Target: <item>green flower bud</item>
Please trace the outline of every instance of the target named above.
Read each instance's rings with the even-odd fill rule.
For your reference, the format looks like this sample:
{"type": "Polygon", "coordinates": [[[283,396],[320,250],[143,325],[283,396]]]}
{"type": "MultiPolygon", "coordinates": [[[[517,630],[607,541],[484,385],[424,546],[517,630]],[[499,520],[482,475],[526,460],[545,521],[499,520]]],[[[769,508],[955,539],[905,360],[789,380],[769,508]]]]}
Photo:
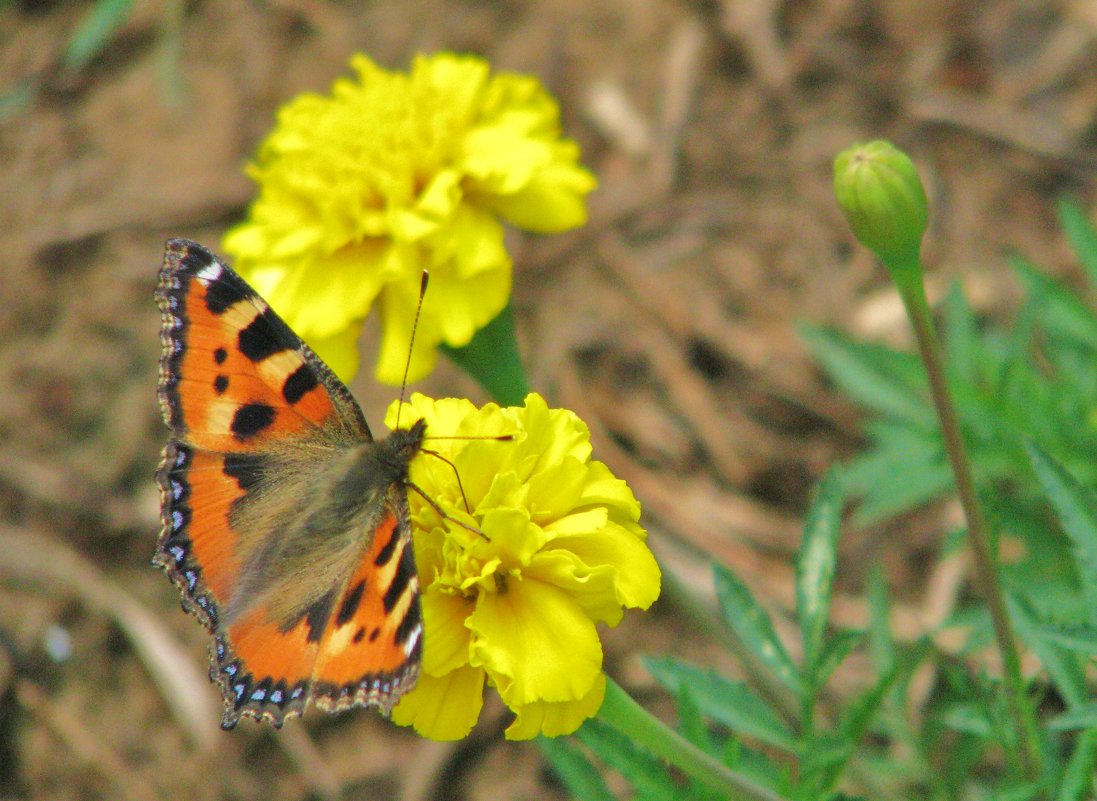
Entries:
{"type": "Polygon", "coordinates": [[[927,199],[916,169],[909,157],[885,140],[876,140],[867,143],[857,144],[840,153],[834,161],[834,189],[836,197],[857,239],[864,245],[874,251],[890,270],[918,263],[921,240],[926,228],[928,215],[927,199]]]}

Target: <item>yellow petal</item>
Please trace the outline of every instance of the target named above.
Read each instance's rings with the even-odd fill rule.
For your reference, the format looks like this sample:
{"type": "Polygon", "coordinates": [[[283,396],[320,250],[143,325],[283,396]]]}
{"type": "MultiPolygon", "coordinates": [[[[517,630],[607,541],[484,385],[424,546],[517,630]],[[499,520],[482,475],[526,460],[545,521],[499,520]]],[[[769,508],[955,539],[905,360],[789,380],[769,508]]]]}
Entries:
{"type": "Polygon", "coordinates": [[[429,591],[422,594],[421,599],[424,627],[424,651],[422,667],[424,673],[439,677],[469,663],[470,633],[463,623],[474,608],[468,599],[447,593],[429,591]]]}
{"type": "Polygon", "coordinates": [[[436,740],[457,740],[466,736],[478,719],[483,701],[484,670],[478,668],[462,667],[440,677],[422,673],[414,690],[403,697],[393,710],[392,720],[400,725],[412,725],[420,735],[436,740]]]}
{"type": "Polygon", "coordinates": [[[553,163],[533,174],[528,182],[521,190],[509,195],[502,195],[491,198],[491,207],[505,219],[515,226],[538,233],[557,233],[581,226],[587,221],[585,196],[597,186],[592,174],[577,165],[553,163]]]}
{"type": "MultiPolygon", "coordinates": [[[[641,509],[640,504],[626,482],[615,477],[604,463],[592,459],[587,465],[588,475],[583,489],[581,503],[603,505],[620,510],[632,520],[639,520],[641,509]]],[[[644,537],[643,530],[639,529],[640,537],[644,537]]]]}
{"type": "Polygon", "coordinates": [[[478,191],[488,195],[512,195],[525,187],[535,170],[549,161],[551,154],[549,143],[526,137],[504,119],[501,124],[485,125],[471,132],[464,138],[460,167],[476,180],[478,191]]]}
{"type": "MultiPolygon", "coordinates": [[[[460,207],[462,196],[461,181],[462,177],[458,171],[452,169],[442,170],[433,176],[420,195],[415,207],[420,217],[434,222],[436,227],[437,223],[451,220],[460,207]]],[[[420,236],[424,236],[430,231],[424,231],[420,236]]]]}
{"type": "Polygon", "coordinates": [[[491,510],[483,516],[482,527],[487,537],[487,542],[477,543],[478,547],[498,557],[505,567],[514,568],[528,564],[533,555],[547,542],[548,538],[544,530],[530,523],[528,511],[520,508],[501,508],[491,510]]]}
{"type": "Polygon", "coordinates": [[[528,482],[528,495],[532,518],[539,523],[554,521],[569,513],[580,503],[588,478],[588,466],[568,453],[551,469],[545,469],[530,476],[528,482]]]}
{"type": "Polygon", "coordinates": [[[381,293],[380,306],[382,333],[381,350],[375,372],[375,377],[379,382],[395,386],[401,386],[407,365],[407,381],[412,382],[418,380],[429,374],[437,360],[436,346],[441,339],[437,320],[427,315],[421,315],[416,333],[415,345],[409,356],[408,346],[411,340],[411,328],[419,296],[419,278],[389,284],[381,293]]]}
{"type": "MultiPolygon", "coordinates": [[[[528,486],[521,479],[515,471],[507,469],[510,459],[506,459],[496,465],[486,492],[478,499],[477,513],[482,515],[493,509],[510,509],[525,506],[528,498],[528,486]]],[[[467,460],[462,458],[460,463],[465,464],[467,460]]]]}
{"type": "Polygon", "coordinates": [[[623,527],[610,522],[590,536],[561,537],[552,541],[552,547],[571,552],[591,568],[604,565],[614,567],[616,572],[615,586],[619,603],[629,607],[648,608],[660,594],[661,572],[653,555],[642,540],[623,527]]]}
{"type": "Polygon", "coordinates": [[[509,294],[511,275],[511,259],[505,247],[503,226],[490,214],[479,208],[465,205],[456,210],[449,244],[453,250],[447,254],[454,264],[453,279],[467,280],[482,273],[494,272],[493,280],[502,282],[509,294]]]}
{"type": "Polygon", "coordinates": [[[602,565],[588,566],[575,554],[569,551],[555,548],[545,550],[537,554],[523,571],[523,576],[558,587],[572,597],[590,619],[616,625],[622,617],[621,601],[617,586],[618,570],[617,566],[602,565]]]}
{"type": "Polygon", "coordinates": [[[473,635],[470,664],[485,667],[508,706],[525,705],[537,701],[570,701],[586,696],[601,668],[602,650],[594,625],[575,601],[563,590],[541,582],[509,575],[505,588],[496,594],[480,593],[475,611],[468,618],[467,625],[473,635]]]}
{"type": "Polygon", "coordinates": [[[357,373],[359,366],[358,340],[363,324],[359,322],[350,325],[332,336],[319,338],[311,336],[306,342],[344,383],[348,383],[357,373]]]}
{"type": "Polygon", "coordinates": [[[300,270],[277,287],[267,297],[268,301],[299,333],[324,337],[336,335],[352,321],[363,321],[384,285],[385,277],[378,268],[379,261],[384,255],[384,248],[375,243],[344,247],[337,252],[313,262],[308,270],[300,270]]]}
{"type": "Polygon", "coordinates": [[[516,719],[506,730],[505,735],[508,740],[519,740],[530,739],[539,735],[554,737],[570,734],[577,730],[584,721],[597,713],[603,703],[606,686],[606,678],[604,673],[599,673],[592,687],[583,698],[570,702],[536,702],[515,708],[517,715],[516,719]]]}
{"type": "Polygon", "coordinates": [[[596,507],[590,509],[564,514],[545,526],[546,531],[550,534],[552,539],[596,537],[607,523],[609,518],[608,510],[604,507],[596,507]]]}
{"type": "Polygon", "coordinates": [[[591,453],[589,429],[578,416],[566,409],[549,409],[543,398],[535,393],[526,396],[524,408],[508,409],[527,434],[521,444],[523,453],[529,457],[522,465],[520,475],[524,479],[542,469],[554,468],[563,462],[565,456],[571,456],[581,462],[587,461],[591,453]]]}
{"type": "Polygon", "coordinates": [[[467,345],[477,331],[497,316],[506,305],[511,289],[511,277],[508,262],[489,270],[481,270],[465,275],[458,275],[456,270],[438,271],[432,272],[426,300],[432,301],[429,306],[424,302],[423,317],[430,321],[439,338],[452,347],[461,347],[467,345]]]}

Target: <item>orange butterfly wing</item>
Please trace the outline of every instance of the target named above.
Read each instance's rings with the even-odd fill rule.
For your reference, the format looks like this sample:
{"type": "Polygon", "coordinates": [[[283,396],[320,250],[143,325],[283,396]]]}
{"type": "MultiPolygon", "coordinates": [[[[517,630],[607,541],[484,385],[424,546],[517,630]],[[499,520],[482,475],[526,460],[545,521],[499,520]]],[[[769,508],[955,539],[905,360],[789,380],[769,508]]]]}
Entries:
{"type": "Polygon", "coordinates": [[[169,241],[156,294],[162,317],[159,398],[170,436],[156,477],[161,491],[163,527],[154,559],[180,588],[183,604],[216,636],[211,677],[219,682],[227,706],[222,724],[228,729],[244,714],[280,725],[285,718],[300,713],[310,700],[331,711],[369,704],[387,711],[415,683],[421,654],[421,620],[406,501],[407,462],[418,452],[424,432],[421,423],[375,443],[351,393],[246,283],[204,247],[181,240],[169,241]],[[337,489],[358,489],[344,498],[337,489]]]}
{"type": "Polygon", "coordinates": [[[392,693],[389,676],[396,676],[411,654],[421,654],[421,617],[418,598],[418,584],[410,541],[401,534],[409,525],[394,503],[389,509],[376,532],[370,551],[352,576],[321,643],[314,674],[314,690],[317,706],[326,711],[335,712],[357,705],[375,704],[387,709],[391,706],[384,698],[392,693]],[[350,690],[344,677],[354,674],[363,661],[379,667],[379,679],[350,690]]]}

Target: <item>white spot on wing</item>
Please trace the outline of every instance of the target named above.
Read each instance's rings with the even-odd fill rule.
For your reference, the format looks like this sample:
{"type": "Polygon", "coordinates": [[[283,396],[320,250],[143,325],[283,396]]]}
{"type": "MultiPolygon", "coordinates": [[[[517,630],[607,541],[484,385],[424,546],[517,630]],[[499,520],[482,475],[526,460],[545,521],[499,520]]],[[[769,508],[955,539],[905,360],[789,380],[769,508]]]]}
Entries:
{"type": "Polygon", "coordinates": [[[222,273],[222,266],[216,261],[214,261],[197,272],[197,277],[203,284],[207,286],[219,279],[222,273]]]}
{"type": "Polygon", "coordinates": [[[406,656],[410,657],[419,639],[422,632],[422,625],[420,624],[413,629],[404,646],[405,654],[406,656]]]}

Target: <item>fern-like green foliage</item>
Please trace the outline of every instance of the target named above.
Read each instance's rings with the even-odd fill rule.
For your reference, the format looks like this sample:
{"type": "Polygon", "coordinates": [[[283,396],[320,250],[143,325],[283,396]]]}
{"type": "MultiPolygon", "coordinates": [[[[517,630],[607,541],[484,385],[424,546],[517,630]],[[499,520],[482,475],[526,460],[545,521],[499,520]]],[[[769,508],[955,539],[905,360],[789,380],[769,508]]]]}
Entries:
{"type": "MultiPolygon", "coordinates": [[[[969,632],[962,651],[941,651],[930,635],[912,643],[895,640],[890,622],[891,598],[881,569],[871,569],[867,590],[868,631],[836,630],[829,616],[833,579],[841,571],[838,544],[845,495],[858,501],[855,523],[878,522],[955,492],[920,361],[914,356],[816,327],[803,334],[834,382],[867,410],[867,451],[822,481],[807,517],[797,567],[795,620],[799,633],[794,646],[778,637],[779,626],[742,580],[718,565],[713,572],[719,610],[746,667],[747,681],[669,655],[644,659],[651,676],[677,701],[680,735],[781,800],[842,801],[854,787],[861,797],[897,801],[913,798],[1081,801],[1097,797],[1097,710],[1087,669],[1097,651],[1097,316],[1089,301],[1017,256],[1011,261],[1027,292],[1023,306],[1009,325],[980,323],[958,290],[950,293],[940,312],[949,378],[988,517],[997,537],[1021,542],[1021,556],[1000,567],[1014,633],[1031,656],[1025,676],[1038,711],[1043,768],[1037,780],[1023,778],[1015,759],[1020,735],[1005,699],[998,668],[984,660],[995,638],[985,604],[976,596],[964,601],[946,623],[969,632]],[[835,669],[863,646],[874,668],[863,689],[838,701],[825,691],[835,669]],[[936,682],[931,697],[911,716],[912,680],[930,666],[936,682]]],[[[598,761],[621,774],[633,791],[627,798],[710,800],[714,794],[676,773],[595,718],[577,736],[583,748],[552,746],[545,753],[573,796],[581,801],[607,801],[608,785],[592,781],[598,761]]],[[[1097,285],[1097,234],[1075,205],[1061,204],[1062,225],[1091,283],[1097,285]]],[[[962,540],[951,532],[940,532],[943,549],[962,540]]]]}
{"type": "MultiPolygon", "coordinates": [[[[1069,543],[1049,520],[1045,492],[1034,480],[1025,442],[1036,442],[1084,486],[1097,486],[1097,309],[1087,296],[1097,297],[1097,236],[1075,204],[1065,201],[1060,206],[1063,228],[1091,284],[1081,293],[1044,273],[1024,257],[1012,256],[1010,263],[1025,289],[1025,300],[1010,325],[981,324],[957,287],[950,292],[940,308],[941,334],[951,387],[990,523],[1000,535],[1022,543],[1024,557],[1009,568],[1015,583],[1042,588],[1035,604],[1044,611],[1060,610],[1079,600],[1079,587],[1069,543]]],[[[804,326],[803,335],[812,352],[834,383],[865,409],[868,448],[847,466],[844,476],[851,496],[859,501],[856,519],[861,524],[875,523],[912,510],[954,492],[953,480],[929,400],[923,368],[914,354],[858,341],[839,331],[804,326]]]]}

